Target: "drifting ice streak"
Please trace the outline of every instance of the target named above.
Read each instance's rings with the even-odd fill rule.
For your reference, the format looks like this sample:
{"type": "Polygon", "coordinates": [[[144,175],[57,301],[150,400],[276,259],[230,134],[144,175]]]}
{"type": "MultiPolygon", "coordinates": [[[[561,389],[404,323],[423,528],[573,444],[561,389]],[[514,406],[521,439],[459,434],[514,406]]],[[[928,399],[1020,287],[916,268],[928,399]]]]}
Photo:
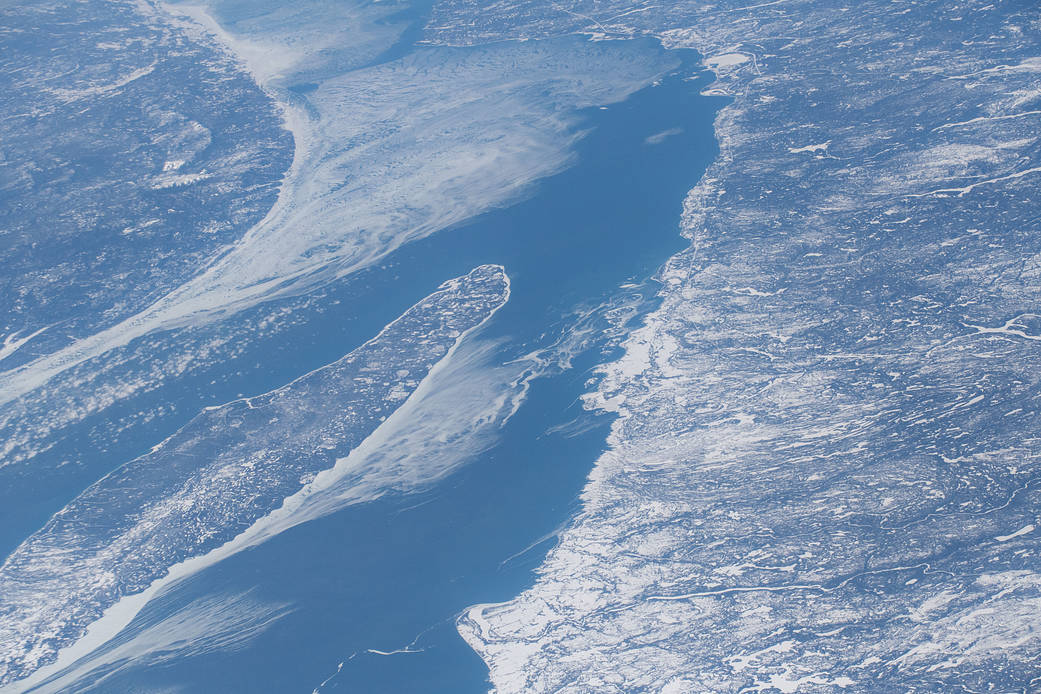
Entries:
{"type": "Polygon", "coordinates": [[[268,514],[359,443],[408,398],[430,371],[467,333],[485,322],[509,297],[509,282],[501,266],[486,265],[447,283],[383,329],[376,337],[339,360],[268,393],[208,409],[149,453],[124,465],[86,490],[19,547],[0,568],[0,685],[22,678],[57,658],[58,650],[78,639],[103,612],[123,597],[143,591],[176,564],[219,547],[268,514]]]}

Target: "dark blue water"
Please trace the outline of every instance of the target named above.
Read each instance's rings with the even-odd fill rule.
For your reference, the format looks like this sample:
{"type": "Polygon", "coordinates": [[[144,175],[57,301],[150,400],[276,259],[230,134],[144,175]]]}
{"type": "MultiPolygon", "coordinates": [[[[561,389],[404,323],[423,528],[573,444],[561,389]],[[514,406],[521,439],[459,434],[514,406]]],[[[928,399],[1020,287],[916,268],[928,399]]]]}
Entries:
{"type": "MultiPolygon", "coordinates": [[[[548,541],[502,564],[567,521],[577,507],[576,497],[604,444],[609,418],[582,413],[576,398],[588,389],[589,368],[605,358],[606,343],[594,344],[569,371],[536,381],[524,406],[502,431],[498,444],[472,464],[423,493],[390,498],[351,508],[296,528],[207,570],[140,615],[132,629],[152,622],[202,594],[253,589],[256,599],[292,604],[294,611],[242,650],[183,659],[172,665],[143,664],[104,683],[105,692],[177,685],[194,692],[268,692],[309,691],[349,660],[322,691],[399,692],[486,692],[486,669],[454,630],[455,615],[473,603],[507,600],[532,582],[532,571],[549,547],[548,541]],[[592,428],[572,437],[546,432],[576,417],[592,418],[592,428]],[[365,653],[366,649],[394,650],[413,643],[421,652],[382,657],[365,653]]],[[[619,283],[644,280],[684,244],[677,232],[682,200],[717,152],[711,123],[723,100],[699,96],[707,78],[684,81],[694,70],[696,55],[678,52],[682,65],[667,79],[606,110],[592,109],[584,115],[593,131],[580,145],[578,165],[541,183],[531,198],[404,248],[379,267],[302,301],[309,318],[284,332],[282,340],[239,358],[254,368],[223,375],[227,389],[251,382],[253,393],[335,359],[372,334],[444,280],[487,262],[504,264],[513,281],[512,299],[485,328],[484,337],[507,337],[504,358],[547,343],[547,334],[564,329],[573,307],[598,304],[618,294],[619,283]],[[647,145],[646,137],[672,128],[681,130],[661,144],[647,145]]]]}

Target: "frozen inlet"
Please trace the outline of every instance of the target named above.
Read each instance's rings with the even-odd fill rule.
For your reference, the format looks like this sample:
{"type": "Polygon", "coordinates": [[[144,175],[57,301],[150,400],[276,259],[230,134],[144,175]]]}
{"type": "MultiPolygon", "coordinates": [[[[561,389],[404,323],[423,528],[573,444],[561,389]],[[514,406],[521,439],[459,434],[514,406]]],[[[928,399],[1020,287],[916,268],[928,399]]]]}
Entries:
{"type": "Polygon", "coordinates": [[[339,360],[268,393],[205,410],[151,452],[124,465],[88,488],[26,541],[0,566],[0,685],[21,679],[56,659],[59,649],[77,640],[104,611],[125,596],[141,592],[179,562],[219,547],[277,508],[317,473],[330,467],[380,425],[467,333],[484,323],[509,297],[509,282],[501,266],[485,265],[446,283],[384,328],[378,335],[339,360]]]}

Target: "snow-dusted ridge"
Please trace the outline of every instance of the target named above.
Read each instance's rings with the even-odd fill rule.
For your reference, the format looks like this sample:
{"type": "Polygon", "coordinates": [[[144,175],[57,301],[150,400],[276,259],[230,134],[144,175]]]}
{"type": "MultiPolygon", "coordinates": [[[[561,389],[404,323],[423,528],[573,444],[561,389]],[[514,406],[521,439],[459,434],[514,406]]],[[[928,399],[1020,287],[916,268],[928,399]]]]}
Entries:
{"type": "Polygon", "coordinates": [[[413,395],[421,396],[467,336],[486,322],[509,298],[509,280],[500,266],[483,266],[445,284],[353,352],[274,391],[208,409],[146,455],[133,460],[88,488],[25,542],[0,567],[0,682],[19,692],[87,656],[120,631],[149,600],[170,585],[226,557],[298,523],[344,505],[379,496],[395,483],[408,484],[393,474],[353,464],[378,428],[413,395]],[[303,504],[335,485],[340,494],[319,504],[303,504]]]}

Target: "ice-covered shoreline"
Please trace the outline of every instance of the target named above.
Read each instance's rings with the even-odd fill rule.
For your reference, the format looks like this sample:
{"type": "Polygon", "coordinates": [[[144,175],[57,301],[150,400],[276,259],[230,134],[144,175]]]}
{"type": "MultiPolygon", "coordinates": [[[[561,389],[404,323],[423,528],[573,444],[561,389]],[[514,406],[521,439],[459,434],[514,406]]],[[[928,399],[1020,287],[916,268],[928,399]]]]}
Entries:
{"type": "Polygon", "coordinates": [[[807,692],[886,687],[965,692],[990,683],[1030,691],[1041,674],[1034,663],[1041,569],[1029,528],[1036,527],[1041,453],[1032,393],[1039,387],[1034,346],[1039,271],[1036,215],[1038,140],[1027,123],[1041,95],[1031,83],[1039,19],[1035,10],[978,3],[918,6],[871,2],[845,7],[813,2],[674,4],[663,9],[602,2],[593,9],[517,2],[463,24],[473,5],[463,1],[440,4],[429,40],[461,44],[582,32],[620,36],[657,35],[667,46],[696,48],[720,78],[712,91],[734,97],[716,120],[721,156],[687,198],[683,232],[692,244],[663,267],[662,305],[629,340],[625,357],[604,367],[604,379],[588,404],[618,411],[606,453],[590,474],[581,510],[537,572],[536,585],[506,603],[476,606],[460,618],[459,631],[487,662],[495,691],[807,692]]]}

